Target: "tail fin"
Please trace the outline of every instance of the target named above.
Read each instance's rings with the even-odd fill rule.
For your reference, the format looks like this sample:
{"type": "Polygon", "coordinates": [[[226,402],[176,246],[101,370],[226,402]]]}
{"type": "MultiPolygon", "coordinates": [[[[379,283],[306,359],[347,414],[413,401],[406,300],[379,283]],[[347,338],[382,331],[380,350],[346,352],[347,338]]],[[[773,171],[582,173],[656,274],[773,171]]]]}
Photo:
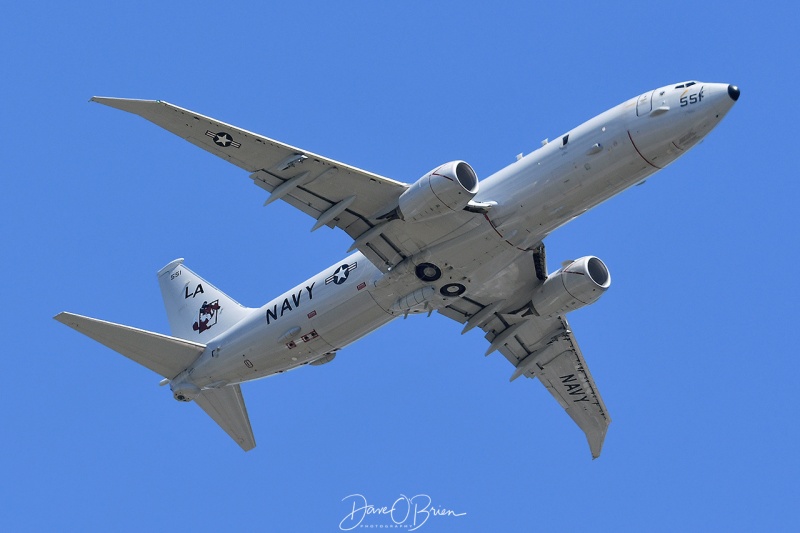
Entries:
{"type": "Polygon", "coordinates": [[[222,333],[247,316],[252,309],[243,306],[183,265],[183,259],[176,259],[160,270],[157,274],[172,334],[176,337],[200,343],[205,343],[222,333]]]}

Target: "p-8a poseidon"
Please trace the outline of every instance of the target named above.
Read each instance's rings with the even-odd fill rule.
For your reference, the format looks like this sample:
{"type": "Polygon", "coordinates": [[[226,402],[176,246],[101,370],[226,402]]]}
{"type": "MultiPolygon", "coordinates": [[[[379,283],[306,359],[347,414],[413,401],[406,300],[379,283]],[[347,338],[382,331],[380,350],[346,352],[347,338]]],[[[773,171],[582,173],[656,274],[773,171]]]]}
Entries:
{"type": "Polygon", "coordinates": [[[464,325],[463,332],[480,327],[489,343],[486,355],[498,350],[514,367],[510,378],[538,378],[586,435],[593,457],[598,457],[611,419],[567,320],[566,313],[595,302],[610,286],[611,278],[606,265],[595,256],[562,262],[561,268],[548,274],[543,240],[560,226],[668,165],[698,143],[719,123],[740,96],[734,85],[688,81],[651,90],[598,115],[480,182],[469,164],[457,160],[436,167],[410,186],[270,139],[165,102],[95,97],[93,101],[136,114],[247,171],[255,184],[271,194],[265,204],[281,199],[316,219],[311,229],[339,227],[353,239],[350,255],[259,308],[244,307],[189,269],[180,258],[169,263],[157,273],[171,329],[170,336],[64,312],[54,318],[163,376],[177,401],[198,403],[245,451],[256,445],[239,384],[307,365],[315,366],[331,362],[339,350],[397,317],[436,311],[464,325]]]}

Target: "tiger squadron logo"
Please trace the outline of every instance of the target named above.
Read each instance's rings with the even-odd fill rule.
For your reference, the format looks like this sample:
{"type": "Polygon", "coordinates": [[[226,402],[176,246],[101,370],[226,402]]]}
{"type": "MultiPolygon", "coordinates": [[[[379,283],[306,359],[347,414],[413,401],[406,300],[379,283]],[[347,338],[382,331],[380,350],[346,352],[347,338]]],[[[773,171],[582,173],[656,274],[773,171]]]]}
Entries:
{"type": "Polygon", "coordinates": [[[215,133],[208,129],[204,135],[211,137],[216,145],[223,147],[227,147],[231,146],[235,148],[241,148],[241,143],[234,141],[232,136],[226,132],[219,132],[215,133]]]}
{"type": "Polygon", "coordinates": [[[202,333],[212,327],[216,324],[221,307],[218,299],[210,303],[205,300],[200,309],[198,315],[198,320],[193,325],[193,330],[202,333]]]}

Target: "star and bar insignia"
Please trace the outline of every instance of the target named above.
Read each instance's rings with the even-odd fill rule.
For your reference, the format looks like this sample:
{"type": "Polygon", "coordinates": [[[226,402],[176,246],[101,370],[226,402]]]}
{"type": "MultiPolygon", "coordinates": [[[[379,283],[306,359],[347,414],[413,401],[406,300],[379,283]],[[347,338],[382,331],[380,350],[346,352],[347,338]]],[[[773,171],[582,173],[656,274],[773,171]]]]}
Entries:
{"type": "Polygon", "coordinates": [[[350,271],[354,270],[357,266],[357,261],[349,265],[343,264],[337,268],[333,274],[325,279],[325,284],[334,283],[338,285],[344,283],[347,279],[349,275],[350,271]]]}
{"type": "Polygon", "coordinates": [[[218,132],[216,133],[208,129],[205,134],[213,139],[214,143],[221,147],[227,147],[231,146],[235,148],[241,148],[241,143],[234,141],[232,136],[226,132],[218,132]]]}

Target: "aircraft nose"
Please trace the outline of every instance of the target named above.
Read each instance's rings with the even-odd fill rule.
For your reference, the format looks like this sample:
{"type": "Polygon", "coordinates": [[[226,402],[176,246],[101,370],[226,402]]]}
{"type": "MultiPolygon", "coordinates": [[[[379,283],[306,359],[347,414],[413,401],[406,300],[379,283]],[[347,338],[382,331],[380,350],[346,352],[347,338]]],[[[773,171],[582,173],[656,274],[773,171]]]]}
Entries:
{"type": "Polygon", "coordinates": [[[728,94],[733,101],[737,101],[740,95],[740,91],[738,87],[734,85],[728,85],[728,86],[727,90],[728,94]]]}

